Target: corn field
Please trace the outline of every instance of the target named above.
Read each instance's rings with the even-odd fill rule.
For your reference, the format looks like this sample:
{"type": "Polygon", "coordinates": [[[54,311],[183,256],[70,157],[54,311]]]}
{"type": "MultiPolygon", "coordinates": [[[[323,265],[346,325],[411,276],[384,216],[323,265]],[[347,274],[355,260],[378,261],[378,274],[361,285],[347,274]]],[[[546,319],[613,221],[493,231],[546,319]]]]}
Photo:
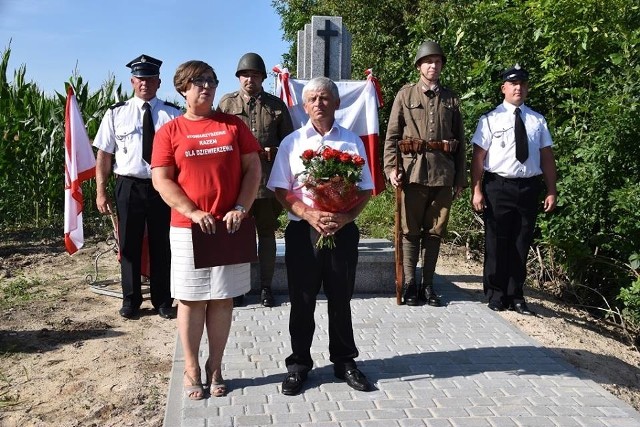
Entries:
{"type": "MultiPolygon", "coordinates": [[[[39,89],[36,83],[25,81],[26,65],[15,70],[11,82],[7,75],[11,48],[3,50],[0,69],[0,228],[7,229],[25,226],[45,228],[62,228],[64,200],[64,120],[66,97],[66,85],[71,84],[75,90],[78,102],[90,139],[95,135],[106,109],[118,99],[128,99],[131,95],[123,92],[121,85],[115,86],[115,78],[111,77],[95,92],[89,93],[88,83],[76,74],[67,82],[61,82],[61,91],[49,96],[39,89]]],[[[98,216],[94,203],[95,195],[95,181],[91,180],[82,185],[85,196],[85,218],[98,216]]]]}

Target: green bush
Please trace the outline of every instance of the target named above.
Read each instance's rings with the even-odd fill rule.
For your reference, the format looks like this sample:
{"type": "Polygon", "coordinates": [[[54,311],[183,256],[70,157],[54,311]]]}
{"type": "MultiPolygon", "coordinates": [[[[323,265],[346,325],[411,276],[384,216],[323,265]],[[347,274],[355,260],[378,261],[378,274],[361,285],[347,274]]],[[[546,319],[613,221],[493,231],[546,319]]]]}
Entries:
{"type": "Polygon", "coordinates": [[[640,330],[640,254],[634,253],[629,260],[629,268],[631,272],[631,276],[635,279],[628,288],[622,288],[618,296],[618,300],[623,304],[623,316],[638,330],[640,330]]]}

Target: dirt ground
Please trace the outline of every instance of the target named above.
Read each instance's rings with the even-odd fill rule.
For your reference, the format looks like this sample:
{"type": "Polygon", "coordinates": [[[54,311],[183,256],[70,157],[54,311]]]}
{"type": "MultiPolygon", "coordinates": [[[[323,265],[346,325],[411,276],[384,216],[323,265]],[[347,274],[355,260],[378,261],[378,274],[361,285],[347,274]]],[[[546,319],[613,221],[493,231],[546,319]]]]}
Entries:
{"type": "MultiPolygon", "coordinates": [[[[176,320],[165,320],[152,313],[147,300],[140,320],[128,321],[117,315],[121,300],[91,291],[85,279],[87,274],[94,274],[94,260],[97,253],[108,251],[100,260],[99,280],[118,278],[116,255],[104,242],[91,241],[73,257],[67,255],[60,241],[27,242],[19,238],[2,238],[0,247],[0,426],[134,426],[153,427],[162,425],[176,336],[176,320]]],[[[581,371],[615,395],[640,411],[640,353],[623,341],[615,329],[602,324],[546,295],[534,293],[528,300],[540,315],[534,318],[506,312],[500,314],[545,346],[561,354],[581,371]]],[[[481,285],[469,277],[478,278],[482,268],[477,261],[467,260],[462,252],[443,246],[438,272],[478,297],[482,298],[481,285]]]]}

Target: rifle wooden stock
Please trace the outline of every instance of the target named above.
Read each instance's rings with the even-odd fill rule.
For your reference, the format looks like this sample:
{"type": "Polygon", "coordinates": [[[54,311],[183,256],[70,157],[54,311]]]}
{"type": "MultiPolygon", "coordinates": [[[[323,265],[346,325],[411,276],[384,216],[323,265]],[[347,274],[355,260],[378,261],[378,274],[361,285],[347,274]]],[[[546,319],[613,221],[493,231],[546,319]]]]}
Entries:
{"type": "MultiPolygon", "coordinates": [[[[396,297],[397,305],[401,305],[404,281],[403,272],[403,257],[402,234],[402,220],[401,215],[402,201],[402,190],[401,185],[398,185],[395,190],[396,203],[394,243],[395,247],[395,275],[396,297]]],[[[396,145],[396,177],[400,176],[403,170],[398,142],[396,145]]]]}

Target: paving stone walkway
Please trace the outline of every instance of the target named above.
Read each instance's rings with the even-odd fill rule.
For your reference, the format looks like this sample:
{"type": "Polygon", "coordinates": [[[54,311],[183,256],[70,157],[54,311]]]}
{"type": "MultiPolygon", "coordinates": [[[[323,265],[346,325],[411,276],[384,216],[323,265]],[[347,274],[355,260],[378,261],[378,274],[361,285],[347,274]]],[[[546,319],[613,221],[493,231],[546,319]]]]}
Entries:
{"type": "MultiPolygon", "coordinates": [[[[367,393],[355,391],[334,377],[328,353],[326,301],[319,301],[316,312],[316,333],[312,350],[315,363],[302,393],[296,396],[283,396],[279,390],[286,371],[284,360],[290,351],[288,331],[289,306],[285,295],[276,295],[279,306],[266,309],[258,305],[257,297],[248,297],[249,306],[234,309],[234,319],[223,363],[224,374],[230,391],[226,397],[189,401],[182,391],[183,355],[181,346],[177,340],[164,423],[165,427],[258,426],[309,426],[378,427],[400,426],[477,427],[536,426],[586,427],[640,426],[640,414],[579,372],[558,356],[518,330],[507,321],[442,277],[437,276],[436,289],[447,305],[441,308],[396,306],[395,296],[357,295],[352,302],[353,325],[360,354],[358,365],[374,385],[375,390],[367,393]]],[[[201,366],[206,358],[206,341],[201,345],[201,366]]]]}

